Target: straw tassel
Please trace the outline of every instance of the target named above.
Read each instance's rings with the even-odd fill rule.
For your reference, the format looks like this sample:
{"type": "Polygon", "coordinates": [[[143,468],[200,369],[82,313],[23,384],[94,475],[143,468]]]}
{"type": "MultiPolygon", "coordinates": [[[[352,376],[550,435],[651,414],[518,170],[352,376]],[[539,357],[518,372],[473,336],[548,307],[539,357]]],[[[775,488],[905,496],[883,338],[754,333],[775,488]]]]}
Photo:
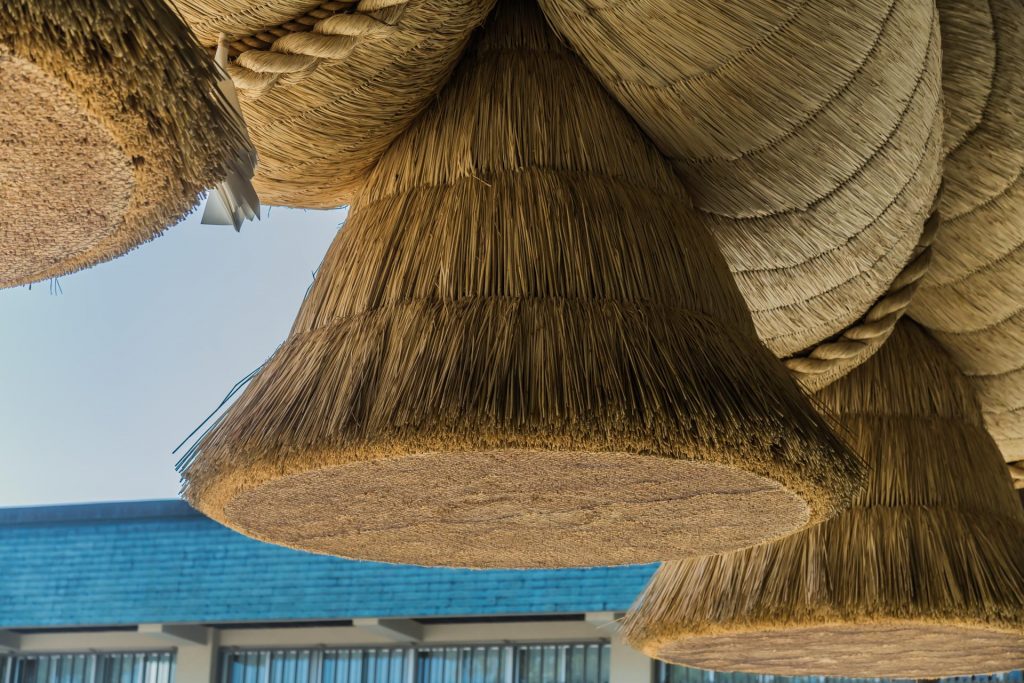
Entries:
{"type": "Polygon", "coordinates": [[[704,668],[790,675],[920,678],[991,673],[1024,666],[1024,514],[994,443],[984,430],[979,405],[969,382],[940,347],[910,321],[902,321],[878,354],[816,396],[838,417],[871,468],[866,489],[849,510],[818,526],[779,541],[739,552],[663,564],[624,622],[626,640],[653,657],[704,668]]]}
{"type": "Polygon", "coordinates": [[[6,210],[0,220],[0,286],[12,286],[59,276],[115,257],[158,235],[190,213],[204,189],[237,171],[238,159],[253,152],[233,107],[218,89],[218,69],[174,11],[163,0],[86,0],[70,3],[53,0],[14,0],[0,4],[0,116],[5,126],[0,151],[0,201],[6,210]]]}
{"type": "Polygon", "coordinates": [[[184,474],[187,498],[207,514],[257,538],[319,552],[388,561],[465,566],[560,566],[639,562],[755,543],[832,515],[853,495],[861,465],[817,414],[782,365],[758,342],[748,312],[710,236],[699,226],[671,168],[580,64],[552,35],[533,4],[512,1],[503,3],[436,103],[390,149],[375,169],[322,265],[287,341],[200,445],[184,474]]]}

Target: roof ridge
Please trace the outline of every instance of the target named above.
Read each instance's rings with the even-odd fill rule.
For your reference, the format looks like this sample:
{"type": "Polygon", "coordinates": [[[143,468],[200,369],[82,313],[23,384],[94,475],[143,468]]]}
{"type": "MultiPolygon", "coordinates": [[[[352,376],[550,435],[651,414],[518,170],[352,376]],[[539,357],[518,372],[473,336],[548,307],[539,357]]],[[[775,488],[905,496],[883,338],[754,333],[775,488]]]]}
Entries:
{"type": "Polygon", "coordinates": [[[0,508],[0,526],[8,526],[62,523],[66,524],[162,518],[202,517],[201,513],[196,511],[183,501],[178,499],[149,500],[28,506],[20,507],[0,508]]]}

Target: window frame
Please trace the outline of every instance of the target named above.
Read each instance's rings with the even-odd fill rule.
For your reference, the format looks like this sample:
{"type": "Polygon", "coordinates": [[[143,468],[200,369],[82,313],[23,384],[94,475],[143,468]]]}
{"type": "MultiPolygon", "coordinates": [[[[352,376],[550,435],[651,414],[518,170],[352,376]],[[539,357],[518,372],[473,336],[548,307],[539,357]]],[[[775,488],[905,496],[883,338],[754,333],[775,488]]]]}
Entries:
{"type": "Polygon", "coordinates": [[[19,672],[18,664],[26,660],[84,657],[87,663],[81,680],[85,683],[102,683],[98,676],[103,670],[104,660],[116,658],[135,658],[141,655],[145,658],[152,656],[167,656],[168,670],[166,683],[175,683],[177,652],[177,648],[148,649],[107,650],[91,650],[83,649],[48,651],[21,650],[8,653],[0,653],[0,683],[21,683],[13,677],[19,672]]]}
{"type": "Polygon", "coordinates": [[[439,642],[386,645],[363,645],[359,646],[318,644],[309,646],[221,646],[217,651],[216,683],[246,683],[229,679],[229,658],[232,654],[245,653],[262,656],[274,653],[310,652],[310,680],[314,683],[319,683],[323,666],[323,653],[331,651],[395,651],[403,653],[407,669],[403,678],[406,683],[414,683],[418,680],[420,653],[450,649],[462,650],[493,647],[510,650],[504,666],[511,669],[512,681],[519,670],[518,654],[524,649],[534,647],[561,647],[596,646],[601,648],[599,655],[599,671],[610,678],[610,638],[595,638],[549,641],[497,641],[489,640],[470,642],[439,642]],[[314,668],[311,663],[315,661],[320,665],[314,668]]]}

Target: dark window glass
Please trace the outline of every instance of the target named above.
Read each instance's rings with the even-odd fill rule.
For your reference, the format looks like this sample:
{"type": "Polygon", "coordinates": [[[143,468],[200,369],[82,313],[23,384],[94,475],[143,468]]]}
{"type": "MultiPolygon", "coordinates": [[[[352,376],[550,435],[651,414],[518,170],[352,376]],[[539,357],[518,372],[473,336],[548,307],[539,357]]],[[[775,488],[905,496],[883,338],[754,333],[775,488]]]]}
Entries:
{"type": "Polygon", "coordinates": [[[365,648],[359,649],[330,649],[258,650],[223,649],[221,655],[219,683],[406,683],[408,650],[399,648],[365,648]]]}
{"type": "Polygon", "coordinates": [[[174,655],[170,652],[141,652],[137,653],[93,653],[21,654],[0,658],[0,683],[173,683],[174,655]]]}
{"type": "Polygon", "coordinates": [[[403,648],[302,649],[290,650],[248,650],[224,649],[221,654],[220,683],[408,683],[412,680],[416,683],[608,683],[609,645],[595,644],[497,645],[403,648]]]}

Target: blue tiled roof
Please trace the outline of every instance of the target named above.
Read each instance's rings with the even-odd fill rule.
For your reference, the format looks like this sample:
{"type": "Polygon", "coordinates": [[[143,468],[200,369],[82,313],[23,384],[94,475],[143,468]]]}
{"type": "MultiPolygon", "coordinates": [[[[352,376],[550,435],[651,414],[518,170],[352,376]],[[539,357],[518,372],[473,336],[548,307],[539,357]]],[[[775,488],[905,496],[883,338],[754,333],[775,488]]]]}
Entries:
{"type": "Polygon", "coordinates": [[[304,553],[254,541],[225,528],[191,510],[181,501],[146,502],[34,508],[0,509],[0,628],[124,625],[140,623],[307,621],[375,617],[427,617],[519,615],[626,610],[652,573],[653,566],[561,570],[487,571],[436,569],[350,561],[304,553]]]}

